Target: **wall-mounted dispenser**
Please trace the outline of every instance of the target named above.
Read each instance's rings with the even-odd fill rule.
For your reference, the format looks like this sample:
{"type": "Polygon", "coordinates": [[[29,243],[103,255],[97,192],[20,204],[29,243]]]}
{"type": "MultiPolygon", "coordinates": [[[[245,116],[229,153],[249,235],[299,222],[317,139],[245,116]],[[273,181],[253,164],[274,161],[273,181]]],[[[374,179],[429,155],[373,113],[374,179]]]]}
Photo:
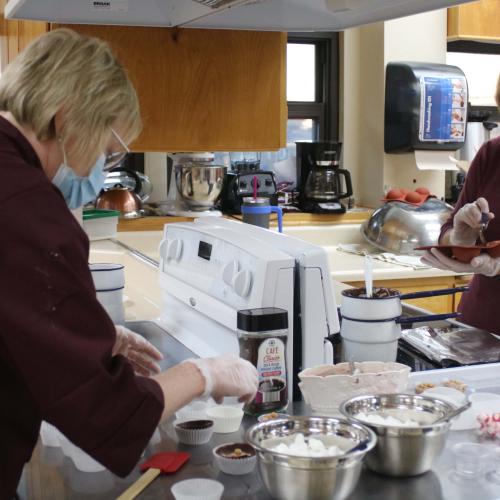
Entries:
{"type": "Polygon", "coordinates": [[[415,152],[416,165],[422,169],[435,169],[439,170],[456,168],[449,158],[450,152],[461,148],[465,142],[467,117],[467,83],[465,75],[458,67],[440,64],[417,62],[390,62],[386,69],[385,104],[385,125],[384,148],[386,153],[406,153],[415,152]]]}

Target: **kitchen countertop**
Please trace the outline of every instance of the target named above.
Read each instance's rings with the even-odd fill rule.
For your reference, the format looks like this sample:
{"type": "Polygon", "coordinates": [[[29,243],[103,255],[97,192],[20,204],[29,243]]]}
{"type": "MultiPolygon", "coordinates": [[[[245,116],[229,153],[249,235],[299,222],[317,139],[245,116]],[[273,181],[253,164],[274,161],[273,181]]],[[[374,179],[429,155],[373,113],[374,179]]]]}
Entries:
{"type": "MultiPolygon", "coordinates": [[[[328,255],[332,279],[342,282],[360,281],[364,279],[364,256],[352,254],[337,250],[337,243],[323,245],[328,255]]],[[[374,280],[405,279],[432,278],[438,277],[457,276],[459,275],[451,271],[445,271],[433,268],[415,269],[409,267],[377,260],[373,260],[374,280]]],[[[127,232],[119,232],[115,239],[138,250],[154,260],[159,261],[158,247],[162,237],[162,231],[131,231],[127,232]]],[[[307,235],[307,229],[289,228],[285,233],[300,238],[305,236],[318,245],[322,242],[312,240],[316,235],[307,235]]],[[[329,230],[339,232],[344,229],[346,239],[353,230],[349,230],[347,225],[345,228],[335,227],[325,228],[325,231],[329,230]]],[[[349,238],[344,243],[352,243],[349,238]]]]}
{"type": "MultiPolygon", "coordinates": [[[[319,214],[295,212],[285,212],[283,218],[283,223],[285,227],[294,226],[342,224],[356,222],[362,222],[368,219],[373,210],[368,208],[360,208],[348,210],[345,214],[319,214]]],[[[149,216],[135,219],[120,219],[118,225],[118,231],[148,231],[161,230],[164,224],[177,222],[192,221],[194,218],[171,216],[149,216]]],[[[272,227],[277,225],[277,217],[273,213],[270,219],[272,227]]],[[[242,215],[226,215],[227,218],[241,220],[242,215]]]]}
{"type": "MultiPolygon", "coordinates": [[[[457,478],[454,474],[454,461],[451,448],[457,442],[478,442],[472,432],[459,431],[450,433],[444,452],[436,462],[432,470],[425,474],[410,478],[392,478],[376,474],[364,468],[356,488],[346,500],[463,500],[474,498],[482,500],[494,500],[499,498],[500,486],[479,480],[475,477],[464,479],[457,478]]],[[[272,498],[267,492],[260,478],[257,468],[250,474],[243,476],[232,476],[222,473],[213,462],[212,449],[220,444],[243,441],[245,429],[257,422],[251,417],[245,417],[243,424],[238,432],[230,434],[214,434],[209,444],[194,447],[178,443],[171,420],[160,426],[160,442],[146,448],[146,456],[163,451],[185,451],[191,454],[191,460],[175,474],[161,476],[138,496],[139,500],[173,499],[170,489],[177,481],[198,477],[215,479],[225,485],[223,499],[267,500],[272,498]]],[[[127,478],[121,479],[107,471],[95,473],[85,473],[77,470],[70,459],[64,456],[59,448],[46,448],[39,443],[32,458],[32,467],[36,469],[32,487],[36,493],[28,493],[27,500],[53,500],[57,499],[80,500],[111,500],[124,492],[140,475],[137,467],[127,478]]],[[[294,403],[290,413],[300,415],[309,413],[304,403],[294,403]]]]}
{"type": "MultiPolygon", "coordinates": [[[[71,460],[64,457],[60,449],[44,447],[39,443],[23,476],[21,492],[23,499],[51,500],[60,498],[98,500],[115,498],[140,476],[137,469],[125,479],[121,479],[106,471],[90,474],[78,471],[71,460]]],[[[146,455],[159,451],[188,450],[192,455],[191,462],[174,476],[157,479],[139,498],[171,498],[170,486],[179,480],[194,476],[213,477],[223,482],[226,488],[224,499],[238,498],[263,499],[269,498],[256,472],[244,478],[236,478],[220,473],[212,461],[211,448],[217,444],[242,439],[243,430],[236,434],[214,435],[209,445],[193,448],[178,444],[170,421],[163,424],[146,451],[146,455]]],[[[489,490],[482,492],[473,480],[457,485],[451,480],[450,453],[447,449],[433,471],[420,477],[409,479],[389,479],[365,470],[355,491],[348,500],[381,499],[396,499],[419,500],[423,498],[430,500],[467,500],[474,495],[482,500],[498,499],[498,494],[493,495],[489,490]]],[[[115,241],[104,240],[91,243],[90,262],[118,262],[125,265],[126,277],[125,294],[127,298],[125,311],[127,320],[142,319],[154,319],[159,316],[161,292],[157,280],[157,268],[115,241]]],[[[161,231],[136,233],[120,233],[117,238],[123,243],[137,249],[156,261],[158,257],[157,247],[161,237],[161,231]]],[[[293,413],[300,414],[308,411],[300,402],[293,406],[293,413]]],[[[346,286],[336,282],[334,287],[337,295],[346,286]]],[[[455,433],[450,443],[465,438],[459,433],[455,433]]],[[[347,254],[342,254],[336,260],[337,264],[347,257],[356,258],[347,254]]],[[[244,421],[246,427],[255,420],[249,418],[244,421]]],[[[358,261],[346,259],[347,266],[358,261]]],[[[333,265],[332,278],[338,272],[333,265]]],[[[380,263],[383,267],[392,265],[380,263]]],[[[402,273],[409,272],[403,267],[402,273]]],[[[467,440],[475,438],[468,436],[467,440]]]]}
{"type": "MultiPolygon", "coordinates": [[[[355,490],[346,500],[401,500],[467,500],[474,498],[485,500],[499,499],[500,486],[476,476],[462,480],[454,475],[454,459],[451,446],[459,442],[477,442],[477,436],[471,431],[454,431],[449,434],[444,451],[427,474],[411,478],[393,478],[382,476],[364,469],[355,490]]],[[[197,477],[212,478],[224,483],[225,488],[223,500],[236,499],[266,500],[271,498],[265,489],[256,468],[251,474],[243,476],[231,476],[220,472],[213,460],[212,449],[220,444],[243,441],[246,429],[256,423],[255,417],[246,416],[238,432],[227,434],[214,434],[209,443],[201,446],[190,446],[179,443],[173,428],[173,418],[163,423],[158,429],[145,451],[145,457],[161,451],[185,451],[191,454],[190,461],[174,475],[167,475],[156,479],[138,498],[143,499],[173,498],[169,490],[175,482],[197,477]]],[[[138,467],[126,478],[119,478],[108,471],[86,473],[78,470],[71,459],[65,457],[60,448],[45,447],[39,442],[34,452],[32,460],[25,470],[21,495],[27,500],[67,499],[72,500],[106,500],[115,498],[126,490],[140,475],[138,467]]],[[[167,341],[170,336],[147,322],[129,325],[140,332],[161,350],[166,351],[172,357],[176,357],[175,351],[167,341]]],[[[295,402],[288,407],[289,414],[302,415],[310,414],[309,408],[302,402],[295,402]]],[[[183,352],[184,358],[190,354],[183,352]]]]}

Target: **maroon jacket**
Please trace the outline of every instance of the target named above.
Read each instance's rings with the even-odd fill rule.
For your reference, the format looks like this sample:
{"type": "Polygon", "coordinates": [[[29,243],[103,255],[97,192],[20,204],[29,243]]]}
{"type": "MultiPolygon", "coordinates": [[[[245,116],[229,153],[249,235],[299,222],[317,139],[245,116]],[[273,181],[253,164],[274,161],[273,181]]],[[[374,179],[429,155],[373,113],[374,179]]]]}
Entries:
{"type": "MultiPolygon", "coordinates": [[[[462,191],[454,210],[449,219],[442,227],[441,234],[451,228],[454,215],[466,203],[474,202],[478,197],[483,197],[488,201],[490,209],[496,216],[489,224],[485,232],[485,236],[488,241],[500,240],[500,137],[483,144],[472,162],[462,191]]],[[[500,316],[499,312],[500,296],[500,278],[475,275],[471,283],[469,291],[463,295],[458,309],[462,314],[460,320],[470,325],[500,334],[500,316]]]]}
{"type": "Polygon", "coordinates": [[[88,266],[88,239],[67,207],[61,194],[45,175],[35,152],[21,133],[7,121],[0,117],[0,379],[0,499],[13,498],[24,464],[29,460],[37,440],[41,421],[45,420],[59,428],[68,438],[116,474],[124,476],[134,467],[159,421],[163,408],[163,395],[156,381],[135,375],[129,363],[121,356],[110,357],[115,338],[114,326],[97,299],[88,266]]]}

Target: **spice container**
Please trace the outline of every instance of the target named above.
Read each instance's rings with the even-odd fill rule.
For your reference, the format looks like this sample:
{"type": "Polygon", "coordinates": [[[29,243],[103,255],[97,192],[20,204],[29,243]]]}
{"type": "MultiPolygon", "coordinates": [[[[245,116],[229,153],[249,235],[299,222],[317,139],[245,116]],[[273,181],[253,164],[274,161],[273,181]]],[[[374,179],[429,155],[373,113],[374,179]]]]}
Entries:
{"type": "Polygon", "coordinates": [[[253,364],[257,369],[259,377],[259,387],[254,400],[243,408],[246,413],[253,415],[257,415],[273,411],[278,411],[286,407],[288,403],[287,370],[286,363],[286,348],[288,333],[288,314],[286,310],[275,308],[262,308],[238,311],[237,320],[240,356],[253,364]]]}

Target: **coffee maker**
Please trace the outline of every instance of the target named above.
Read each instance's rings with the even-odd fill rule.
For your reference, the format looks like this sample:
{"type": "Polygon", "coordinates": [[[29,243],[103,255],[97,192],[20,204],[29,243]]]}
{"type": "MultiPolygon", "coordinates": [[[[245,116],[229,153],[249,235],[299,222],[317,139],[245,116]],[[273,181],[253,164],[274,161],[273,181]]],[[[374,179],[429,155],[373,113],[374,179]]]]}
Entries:
{"type": "Polygon", "coordinates": [[[297,178],[297,187],[299,192],[298,201],[298,208],[305,212],[322,213],[345,213],[346,207],[339,201],[350,197],[353,193],[350,172],[340,167],[340,158],[342,142],[324,141],[322,142],[296,142],[297,178]]]}
{"type": "Polygon", "coordinates": [[[224,213],[235,214],[241,214],[241,205],[244,197],[250,197],[255,195],[260,198],[268,198],[271,206],[277,205],[277,189],[274,172],[260,169],[260,153],[256,152],[246,152],[244,153],[230,153],[231,169],[227,173],[221,197],[221,208],[224,213]]]}

